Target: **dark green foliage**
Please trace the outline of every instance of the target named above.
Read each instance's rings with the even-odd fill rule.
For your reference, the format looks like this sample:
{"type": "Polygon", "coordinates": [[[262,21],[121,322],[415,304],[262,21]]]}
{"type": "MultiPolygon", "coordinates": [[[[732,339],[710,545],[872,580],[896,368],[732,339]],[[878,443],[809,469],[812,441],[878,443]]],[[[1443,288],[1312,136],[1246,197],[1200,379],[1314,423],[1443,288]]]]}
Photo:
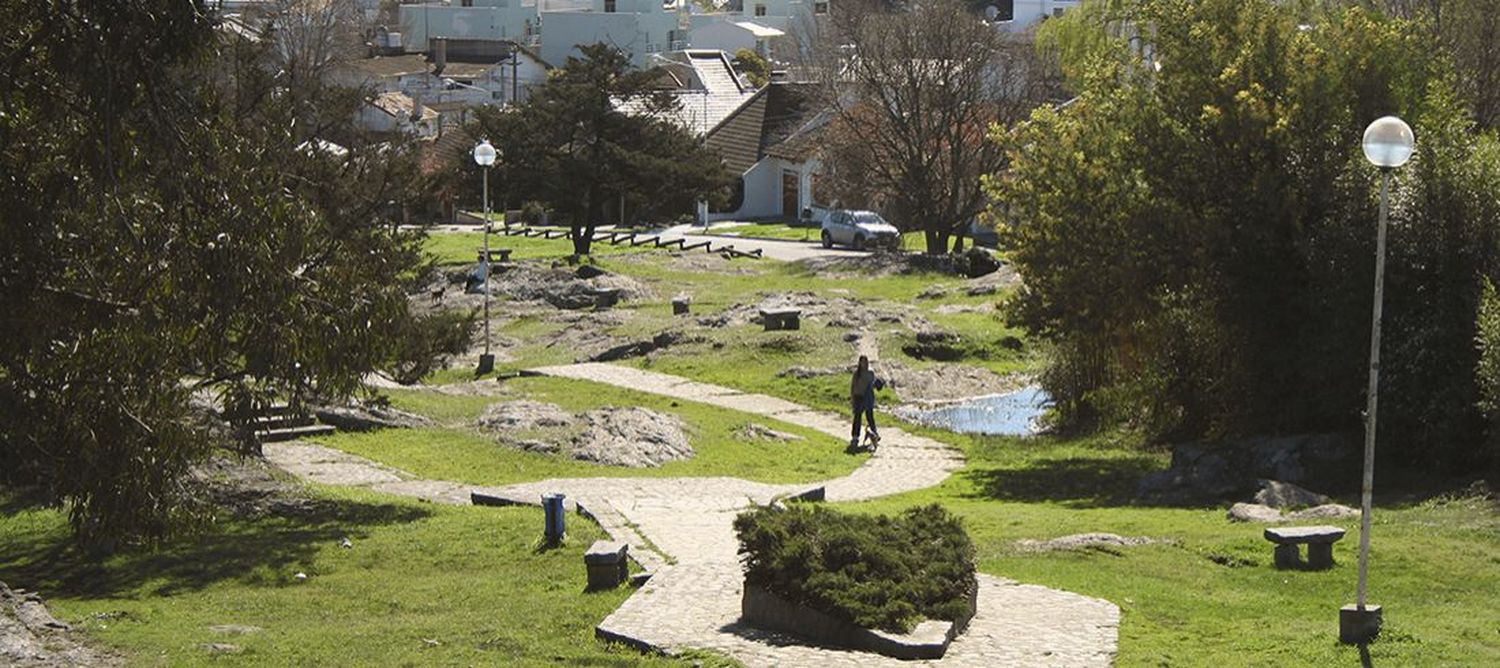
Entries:
{"type": "MultiPolygon", "coordinates": [[[[678,101],[657,87],[659,71],[630,71],[628,57],[610,45],[581,45],[582,58],[571,58],[515,110],[480,108],[475,123],[468,130],[476,142],[487,137],[499,152],[492,179],[492,191],[504,201],[536,200],[552,212],[554,221],[570,226],[576,255],[588,255],[595,226],[609,222],[660,222],[691,214],[696,201],[718,197],[729,179],[717,154],[705,148],[692,133],[666,119],[678,101]]],[[[457,166],[464,183],[480,184],[479,168],[465,155],[457,166]]]]}
{"type": "Polygon", "coordinates": [[[157,0],[88,3],[0,1],[7,28],[0,39],[0,314],[0,482],[39,486],[52,500],[67,504],[79,538],[102,547],[163,537],[182,504],[181,476],[210,443],[188,418],[188,398],[196,392],[216,396],[232,411],[309,395],[340,396],[356,390],[363,375],[393,357],[390,335],[408,316],[405,293],[419,259],[418,236],[393,232],[390,202],[404,202],[415,179],[415,160],[400,142],[378,145],[362,140],[348,123],[359,95],[305,81],[293,92],[281,84],[266,47],[220,36],[197,3],[157,0]],[[345,142],[346,155],[311,148],[304,142],[317,138],[345,142]]]}
{"type": "Polygon", "coordinates": [[[770,82],[771,74],[771,64],[753,49],[742,48],[734,53],[734,65],[737,71],[744,74],[753,86],[758,88],[766,85],[770,82]]]}
{"type": "Polygon", "coordinates": [[[1476,405],[1474,329],[1482,278],[1500,276],[1500,168],[1495,137],[1475,133],[1449,67],[1414,26],[1353,7],[1303,11],[1266,0],[1110,2],[1108,12],[1084,12],[1057,22],[1065,68],[1080,96],[1066,110],[1043,110],[1008,137],[1013,169],[992,188],[1014,221],[1002,236],[1026,285],[1012,305],[1015,322],[1055,343],[1055,362],[1043,378],[1065,424],[1126,423],[1161,441],[1294,432],[1359,431],[1365,398],[1379,176],[1359,151],[1365,125],[1386,113],[1405,117],[1417,134],[1417,156],[1394,174],[1385,302],[1379,453],[1403,464],[1457,468],[1494,461],[1475,446],[1483,427],[1476,405]],[[1127,26],[1152,25],[1151,45],[1161,69],[1142,63],[1127,26]],[[1079,23],[1089,21],[1097,39],[1078,39],[1079,23]]]}
{"type": "Polygon", "coordinates": [[[396,334],[396,348],[389,368],[393,379],[402,384],[415,384],[430,373],[443,368],[448,358],[466,351],[471,343],[476,314],[457,311],[438,311],[419,318],[415,318],[402,322],[400,330],[396,334]]]}
{"type": "Polygon", "coordinates": [[[869,628],[908,633],[921,619],[954,620],[964,613],[974,580],[974,547],[958,519],[936,504],[909,509],[897,517],[844,514],[820,506],[798,504],[782,511],[764,507],[742,514],[734,521],[749,584],[760,586],[784,598],[869,628]]]}

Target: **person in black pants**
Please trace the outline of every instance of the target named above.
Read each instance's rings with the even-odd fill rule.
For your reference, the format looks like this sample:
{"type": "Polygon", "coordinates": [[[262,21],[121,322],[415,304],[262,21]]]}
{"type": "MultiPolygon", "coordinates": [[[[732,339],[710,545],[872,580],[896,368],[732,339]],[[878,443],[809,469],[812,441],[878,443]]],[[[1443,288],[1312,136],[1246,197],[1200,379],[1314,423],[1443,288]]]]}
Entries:
{"type": "Polygon", "coordinates": [[[862,417],[868,425],[868,433],[873,444],[878,445],[880,439],[874,417],[876,390],[883,385],[870,368],[868,357],[861,355],[858,361],[858,365],[853,375],[850,396],[853,409],[853,421],[850,448],[858,448],[862,417]]]}

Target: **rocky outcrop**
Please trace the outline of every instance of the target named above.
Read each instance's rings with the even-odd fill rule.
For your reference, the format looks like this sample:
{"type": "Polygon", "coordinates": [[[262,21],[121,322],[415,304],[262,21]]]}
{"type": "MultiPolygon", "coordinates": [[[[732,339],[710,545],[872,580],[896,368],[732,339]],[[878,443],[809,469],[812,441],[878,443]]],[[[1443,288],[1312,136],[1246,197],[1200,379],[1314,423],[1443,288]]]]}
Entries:
{"type": "Polygon", "coordinates": [[[72,637],[72,626],[57,619],[49,612],[37,594],[18,589],[13,590],[0,582],[0,664],[9,666],[44,667],[79,666],[109,666],[118,664],[119,660],[88,648],[72,637]]]}
{"type": "Polygon", "coordinates": [[[683,426],[678,417],[642,408],[606,408],[587,413],[588,427],[573,442],[573,458],[611,465],[635,467],[656,467],[667,462],[688,459],[695,454],[683,430],[683,426]]]}

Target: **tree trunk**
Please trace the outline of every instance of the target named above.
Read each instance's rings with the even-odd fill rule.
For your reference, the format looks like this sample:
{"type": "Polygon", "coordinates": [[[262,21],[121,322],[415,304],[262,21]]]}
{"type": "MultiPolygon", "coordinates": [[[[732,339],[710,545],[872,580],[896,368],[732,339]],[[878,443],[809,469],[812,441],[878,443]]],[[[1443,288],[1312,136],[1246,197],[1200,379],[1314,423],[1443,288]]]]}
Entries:
{"type": "Polygon", "coordinates": [[[954,242],[952,246],[952,253],[962,253],[965,249],[964,240],[965,238],[963,234],[959,233],[953,236],[954,242]]]}

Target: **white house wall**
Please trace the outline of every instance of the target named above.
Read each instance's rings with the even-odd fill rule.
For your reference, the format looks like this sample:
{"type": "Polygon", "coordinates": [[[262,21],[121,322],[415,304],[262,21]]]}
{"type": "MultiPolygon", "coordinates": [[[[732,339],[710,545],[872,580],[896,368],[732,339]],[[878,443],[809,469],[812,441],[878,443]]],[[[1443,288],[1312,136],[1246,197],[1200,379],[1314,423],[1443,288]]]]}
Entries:
{"type": "Polygon", "coordinates": [[[612,45],[630,55],[634,66],[643,68],[649,66],[650,54],[670,50],[672,34],[679,26],[675,13],[662,12],[646,14],[591,12],[544,12],[542,20],[544,27],[541,50],[542,59],[560,67],[569,56],[579,56],[578,46],[603,42],[612,45]]]}
{"type": "Polygon", "coordinates": [[[400,5],[399,18],[403,35],[403,48],[408,52],[424,52],[428,50],[430,38],[437,37],[497,41],[504,40],[525,41],[529,25],[533,33],[537,30],[539,15],[535,4],[524,6],[516,0],[494,0],[505,2],[504,6],[485,6],[461,7],[438,5],[400,5]]]}

